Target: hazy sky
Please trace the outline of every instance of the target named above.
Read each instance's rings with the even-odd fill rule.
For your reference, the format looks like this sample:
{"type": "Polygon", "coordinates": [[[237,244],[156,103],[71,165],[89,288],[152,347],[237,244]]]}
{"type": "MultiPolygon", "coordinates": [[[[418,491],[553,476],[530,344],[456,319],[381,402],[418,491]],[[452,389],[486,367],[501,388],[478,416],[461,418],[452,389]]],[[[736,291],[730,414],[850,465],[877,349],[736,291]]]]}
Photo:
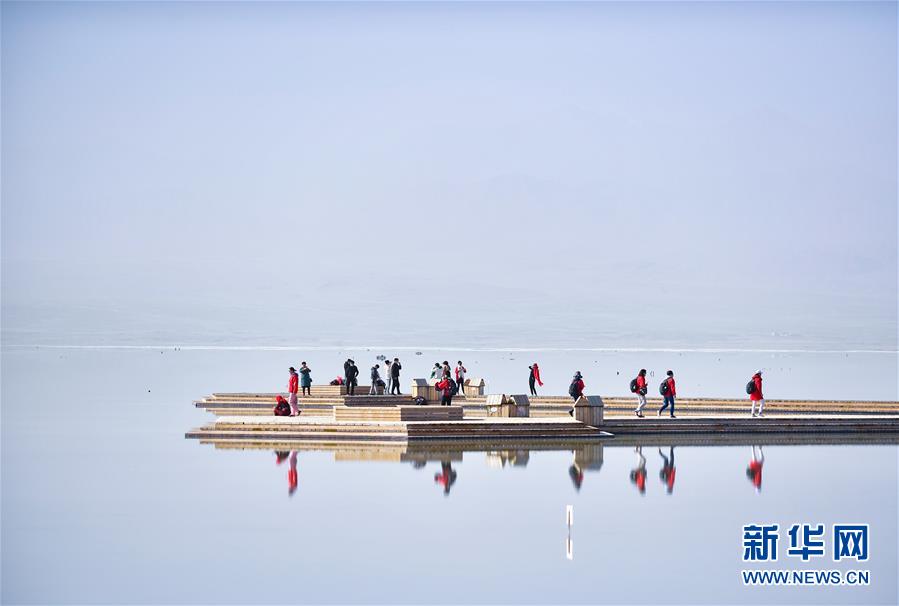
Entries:
{"type": "Polygon", "coordinates": [[[297,340],[560,345],[751,343],[895,349],[897,325],[897,13],[896,3],[639,3],[554,4],[2,3],[2,291],[4,339],[27,342],[293,342],[297,340]]]}

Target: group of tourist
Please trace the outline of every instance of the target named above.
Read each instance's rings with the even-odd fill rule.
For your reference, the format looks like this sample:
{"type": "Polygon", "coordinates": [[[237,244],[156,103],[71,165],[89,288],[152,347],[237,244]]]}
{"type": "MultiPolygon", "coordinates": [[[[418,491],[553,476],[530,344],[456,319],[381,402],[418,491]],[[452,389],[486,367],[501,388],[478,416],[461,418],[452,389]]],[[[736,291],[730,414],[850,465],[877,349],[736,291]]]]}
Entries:
{"type": "MultiPolygon", "coordinates": [[[[460,359],[453,371],[445,359],[442,363],[436,361],[429,377],[436,381],[435,386],[441,394],[441,405],[450,406],[454,395],[460,392],[464,395],[467,370],[460,359]]],[[[288,400],[280,410],[276,405],[275,414],[285,414],[288,405],[291,417],[298,415],[298,393],[301,389],[304,396],[311,396],[311,370],[303,360],[299,369],[289,367],[288,400]]],[[[392,360],[386,360],[384,373],[386,380],[381,377],[380,364],[374,364],[370,371],[371,384],[369,395],[376,395],[380,392],[392,395],[401,395],[400,384],[400,372],[402,368],[399,357],[392,360]]],[[[675,418],[676,384],[673,371],[669,369],[658,390],[663,397],[662,405],[657,412],[658,417],[667,410],[671,418],[675,418]]],[[[762,371],[758,370],[745,387],[750,399],[752,417],[762,417],[765,402],[762,389],[762,371]]],[[[630,389],[636,396],[637,402],[634,414],[641,419],[647,403],[648,384],[646,379],[647,369],[641,369],[631,382],[630,389]]],[[[355,395],[359,372],[352,358],[344,363],[344,375],[331,381],[331,385],[346,385],[347,395],[355,395]]],[[[575,402],[584,395],[585,385],[581,371],[576,371],[569,386],[569,394],[575,402]]],[[[530,395],[537,396],[536,385],[543,385],[538,364],[534,362],[529,368],[529,379],[530,395]]]]}
{"type": "Polygon", "coordinates": [[[457,361],[457,365],[454,372],[452,371],[448,361],[444,360],[442,364],[439,362],[435,362],[430,378],[437,381],[434,386],[441,394],[441,406],[451,406],[453,396],[460,392],[465,396],[465,383],[467,370],[461,360],[457,361]]]}
{"type": "MultiPolygon", "coordinates": [[[[402,395],[400,389],[400,373],[402,366],[398,358],[394,358],[392,362],[389,360],[385,360],[385,368],[384,373],[387,380],[382,379],[380,373],[380,365],[376,363],[371,369],[370,375],[371,385],[369,395],[378,395],[380,388],[384,394],[397,395],[402,395]]],[[[347,391],[352,395],[355,393],[347,391]]]]}

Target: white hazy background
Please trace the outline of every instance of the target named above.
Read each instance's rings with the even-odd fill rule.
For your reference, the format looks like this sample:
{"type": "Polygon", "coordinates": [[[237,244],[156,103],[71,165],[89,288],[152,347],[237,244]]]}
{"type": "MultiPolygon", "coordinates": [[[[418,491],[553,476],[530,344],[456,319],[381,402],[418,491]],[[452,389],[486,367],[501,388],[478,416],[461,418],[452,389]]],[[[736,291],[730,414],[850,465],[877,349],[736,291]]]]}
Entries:
{"type": "Polygon", "coordinates": [[[700,347],[895,350],[897,342],[897,8],[895,2],[853,3],[340,4],[28,3],[2,2],[2,332],[4,344],[392,345],[464,347],[700,347]]]}

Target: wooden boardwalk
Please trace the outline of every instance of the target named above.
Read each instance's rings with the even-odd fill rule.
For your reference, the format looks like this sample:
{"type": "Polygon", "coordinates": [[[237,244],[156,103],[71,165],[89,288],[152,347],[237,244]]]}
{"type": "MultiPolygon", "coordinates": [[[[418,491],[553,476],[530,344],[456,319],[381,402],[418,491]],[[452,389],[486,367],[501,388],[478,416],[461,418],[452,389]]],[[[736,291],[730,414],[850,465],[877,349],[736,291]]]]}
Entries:
{"type": "Polygon", "coordinates": [[[412,405],[411,396],[348,396],[338,393],[301,399],[299,417],[274,417],[271,413],[275,394],[251,394],[217,393],[194,403],[219,416],[213,422],[187,433],[185,437],[220,443],[266,445],[278,444],[421,443],[500,443],[561,442],[580,439],[593,440],[610,437],[639,439],[658,436],[677,436],[681,442],[710,443],[738,438],[748,443],[795,442],[797,436],[808,436],[804,443],[820,443],[826,436],[847,443],[899,443],[899,404],[891,402],[799,401],[767,400],[764,418],[750,418],[748,400],[688,399],[677,401],[677,418],[654,415],[658,403],[650,400],[643,419],[633,415],[634,398],[604,398],[604,421],[594,428],[571,417],[572,399],[565,397],[532,398],[528,417],[487,417],[486,397],[456,398],[452,407],[412,405]]]}

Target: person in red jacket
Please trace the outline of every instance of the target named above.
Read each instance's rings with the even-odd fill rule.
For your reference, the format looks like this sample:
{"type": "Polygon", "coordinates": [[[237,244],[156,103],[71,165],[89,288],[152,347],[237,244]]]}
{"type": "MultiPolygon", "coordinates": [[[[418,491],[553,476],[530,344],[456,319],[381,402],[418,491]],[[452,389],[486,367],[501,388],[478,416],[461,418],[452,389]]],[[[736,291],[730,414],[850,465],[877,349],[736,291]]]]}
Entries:
{"type": "Polygon", "coordinates": [[[540,372],[538,364],[535,361],[529,368],[530,371],[529,378],[530,395],[537,396],[537,392],[535,387],[535,383],[539,384],[540,386],[544,386],[540,376],[540,372]]]}
{"type": "Polygon", "coordinates": [[[442,390],[441,405],[446,406],[451,406],[452,398],[453,396],[451,388],[450,377],[446,374],[442,380],[435,384],[435,386],[438,390],[442,390]]]}
{"type": "Polygon", "coordinates": [[[569,394],[573,399],[576,402],[583,394],[585,386],[581,372],[577,371],[574,375],[569,388],[569,394]]]}
{"type": "Polygon", "coordinates": [[[291,416],[295,416],[299,415],[297,394],[299,389],[299,376],[294,366],[289,368],[290,377],[288,385],[289,398],[289,402],[291,409],[291,416]]]}
{"type": "Polygon", "coordinates": [[[756,492],[760,492],[762,481],[762,469],[764,462],[764,456],[761,446],[752,446],[752,458],[747,467],[746,472],[747,478],[751,481],[755,488],[756,492]]]}
{"type": "Polygon", "coordinates": [[[647,391],[646,374],[646,369],[641,369],[636,378],[636,393],[638,401],[635,411],[636,416],[641,418],[644,416],[642,412],[646,405],[646,395],[647,391]]]}
{"type": "Polygon", "coordinates": [[[662,412],[670,407],[670,417],[675,419],[675,406],[676,388],[673,371],[668,369],[667,374],[667,378],[662,386],[667,385],[667,390],[662,393],[664,400],[663,406],[658,410],[658,415],[661,416],[662,412]]]}
{"type": "Polygon", "coordinates": [[[750,393],[751,407],[751,417],[760,417],[764,415],[762,413],[765,402],[762,389],[762,372],[760,369],[751,379],[755,386],[754,390],[750,393]],[[758,413],[756,414],[755,410],[756,402],[758,402],[758,413]]]}

